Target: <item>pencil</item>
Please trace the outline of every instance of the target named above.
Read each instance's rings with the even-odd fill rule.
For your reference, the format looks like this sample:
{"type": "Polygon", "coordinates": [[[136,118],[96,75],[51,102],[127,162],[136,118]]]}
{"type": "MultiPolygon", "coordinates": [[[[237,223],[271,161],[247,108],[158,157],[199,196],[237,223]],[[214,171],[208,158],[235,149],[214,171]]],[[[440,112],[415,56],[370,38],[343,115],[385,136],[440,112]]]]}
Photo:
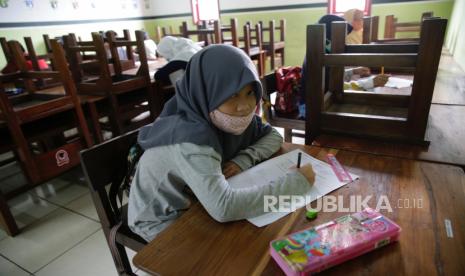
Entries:
{"type": "Polygon", "coordinates": [[[302,153],[300,152],[298,153],[297,168],[300,168],[301,160],[302,153]]]}
{"type": "Polygon", "coordinates": [[[381,73],[383,76],[384,72],[384,66],[382,66],[381,69],[381,73]]]}

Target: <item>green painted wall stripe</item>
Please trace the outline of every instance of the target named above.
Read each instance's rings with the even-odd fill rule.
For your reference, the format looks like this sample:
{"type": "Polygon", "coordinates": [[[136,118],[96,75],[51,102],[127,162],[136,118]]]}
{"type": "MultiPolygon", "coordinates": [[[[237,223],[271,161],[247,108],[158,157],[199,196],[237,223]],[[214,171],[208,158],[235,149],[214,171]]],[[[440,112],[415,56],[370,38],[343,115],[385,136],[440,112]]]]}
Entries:
{"type": "MultiPolygon", "coordinates": [[[[0,28],[29,27],[52,26],[61,25],[65,25],[84,24],[108,22],[124,21],[145,20],[162,19],[180,17],[187,17],[191,16],[191,13],[182,13],[180,14],[174,14],[155,16],[134,17],[128,18],[101,19],[87,20],[52,21],[32,22],[24,22],[0,23],[0,28]]],[[[306,4],[284,5],[264,7],[247,8],[222,10],[221,14],[239,13],[265,11],[272,11],[281,10],[316,8],[326,7],[327,3],[312,3],[310,4],[306,4]]],[[[437,1],[435,0],[373,0],[372,3],[374,4],[397,3],[407,2],[430,1],[437,1]]]]}

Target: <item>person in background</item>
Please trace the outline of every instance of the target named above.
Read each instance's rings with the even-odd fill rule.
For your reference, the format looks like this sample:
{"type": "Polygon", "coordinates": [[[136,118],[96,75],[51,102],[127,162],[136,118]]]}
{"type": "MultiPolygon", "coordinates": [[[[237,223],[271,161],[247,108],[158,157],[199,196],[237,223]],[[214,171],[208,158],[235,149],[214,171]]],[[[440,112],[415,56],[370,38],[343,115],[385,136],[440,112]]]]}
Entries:
{"type": "MultiPolygon", "coordinates": [[[[12,57],[7,63],[4,68],[1,69],[0,73],[3,74],[8,74],[17,72],[19,69],[13,59],[12,57]]],[[[32,62],[28,57],[28,53],[26,52],[24,47],[20,44],[21,49],[26,59],[26,65],[28,70],[33,70],[33,67],[32,62]]],[[[46,60],[44,59],[38,59],[37,61],[39,68],[39,70],[44,71],[49,69],[50,68],[46,60]]]]}
{"type": "Polygon", "coordinates": [[[184,71],[190,58],[196,53],[201,50],[201,47],[196,44],[192,40],[184,38],[179,38],[171,36],[165,36],[159,42],[157,51],[159,55],[165,58],[168,62],[163,68],[158,69],[154,76],[155,80],[159,80],[167,84],[171,83],[170,75],[173,74],[184,71]]]}
{"type": "Polygon", "coordinates": [[[352,30],[346,37],[346,44],[362,44],[363,42],[363,15],[364,17],[363,11],[356,9],[350,9],[344,13],[343,18],[352,26],[352,30]]]}
{"type": "Polygon", "coordinates": [[[156,54],[157,50],[157,46],[155,42],[151,39],[149,37],[146,31],[144,34],[144,42],[147,59],[148,60],[156,60],[157,58],[156,54]]]}
{"type": "Polygon", "coordinates": [[[191,206],[194,195],[211,217],[219,222],[225,222],[250,218],[264,214],[264,196],[301,195],[308,192],[316,179],[311,165],[307,164],[299,168],[294,168],[279,178],[263,185],[234,188],[228,183],[228,178],[248,169],[269,158],[280,149],[283,142],[282,136],[268,124],[263,124],[260,117],[255,114],[255,108],[259,104],[262,94],[262,86],[253,62],[242,50],[232,46],[219,44],[206,47],[192,57],[181,80],[176,82],[176,94],[165,106],[163,111],[154,123],[141,128],[137,143],[145,150],[139,162],[131,185],[128,204],[128,224],[131,230],[149,242],[191,206]]]}

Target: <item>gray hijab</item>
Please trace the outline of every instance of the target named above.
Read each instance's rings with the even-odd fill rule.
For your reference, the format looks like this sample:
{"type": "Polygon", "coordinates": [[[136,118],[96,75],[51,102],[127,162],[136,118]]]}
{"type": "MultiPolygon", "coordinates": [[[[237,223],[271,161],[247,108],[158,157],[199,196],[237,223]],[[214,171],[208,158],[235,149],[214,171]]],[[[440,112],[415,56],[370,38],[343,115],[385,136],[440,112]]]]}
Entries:
{"type": "Polygon", "coordinates": [[[210,120],[209,113],[217,108],[247,84],[253,84],[258,104],[262,94],[262,87],[255,66],[247,55],[241,50],[232,46],[224,45],[213,45],[207,47],[195,54],[187,65],[185,74],[176,84],[176,95],[167,102],[161,114],[153,123],[141,128],[138,139],[140,146],[146,150],[153,147],[183,143],[187,142],[199,145],[205,145],[213,147],[222,157],[222,162],[225,162],[236,156],[239,151],[246,148],[271,131],[271,126],[262,124],[260,116],[255,116],[248,128],[240,135],[235,135],[224,132],[215,127],[210,120]]]}

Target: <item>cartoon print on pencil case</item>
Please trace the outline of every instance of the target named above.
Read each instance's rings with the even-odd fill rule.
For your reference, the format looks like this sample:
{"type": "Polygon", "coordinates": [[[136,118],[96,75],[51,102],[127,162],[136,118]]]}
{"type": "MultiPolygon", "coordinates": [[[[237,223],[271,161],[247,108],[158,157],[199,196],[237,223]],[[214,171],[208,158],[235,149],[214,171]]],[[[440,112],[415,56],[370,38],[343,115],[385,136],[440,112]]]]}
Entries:
{"type": "Polygon", "coordinates": [[[363,224],[372,231],[375,232],[383,232],[387,230],[387,223],[383,218],[379,218],[379,219],[369,221],[363,224]]]}
{"type": "Polygon", "coordinates": [[[330,248],[330,244],[325,242],[321,240],[321,236],[318,232],[313,229],[294,234],[291,238],[287,239],[290,240],[294,239],[300,246],[296,247],[294,244],[293,248],[300,250],[303,248],[307,256],[317,256],[321,257],[322,256],[329,255],[331,251],[330,248]]]}

